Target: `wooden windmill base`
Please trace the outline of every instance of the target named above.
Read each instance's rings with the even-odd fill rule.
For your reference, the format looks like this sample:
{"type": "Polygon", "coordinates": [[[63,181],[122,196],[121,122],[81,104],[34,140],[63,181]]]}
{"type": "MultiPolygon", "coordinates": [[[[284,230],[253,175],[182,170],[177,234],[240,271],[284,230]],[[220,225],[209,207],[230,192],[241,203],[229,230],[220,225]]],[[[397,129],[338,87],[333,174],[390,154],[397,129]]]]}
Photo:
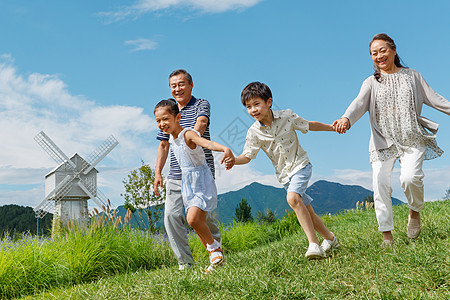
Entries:
{"type": "Polygon", "coordinates": [[[77,227],[82,230],[87,229],[89,224],[89,217],[88,210],[87,199],[72,199],[68,200],[64,199],[59,201],[55,205],[55,211],[53,219],[52,234],[60,233],[62,228],[70,228],[77,227]]]}

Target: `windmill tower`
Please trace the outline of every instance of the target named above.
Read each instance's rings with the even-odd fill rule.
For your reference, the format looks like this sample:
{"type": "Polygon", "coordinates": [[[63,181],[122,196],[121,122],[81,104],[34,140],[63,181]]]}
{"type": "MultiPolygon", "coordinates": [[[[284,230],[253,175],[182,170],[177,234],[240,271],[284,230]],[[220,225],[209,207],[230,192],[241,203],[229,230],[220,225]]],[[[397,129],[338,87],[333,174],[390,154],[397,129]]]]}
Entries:
{"type": "Polygon", "coordinates": [[[105,212],[108,200],[97,188],[97,175],[98,171],[94,168],[114,147],[118,145],[118,141],[111,135],[95,150],[84,160],[80,155],[76,154],[69,158],[62,151],[42,130],[34,139],[59,165],[45,176],[45,198],[34,209],[37,219],[42,218],[50,211],[54,211],[53,230],[57,230],[61,225],[65,225],[69,222],[77,223],[80,228],[87,228],[89,221],[87,200],[91,199],[105,212]]]}

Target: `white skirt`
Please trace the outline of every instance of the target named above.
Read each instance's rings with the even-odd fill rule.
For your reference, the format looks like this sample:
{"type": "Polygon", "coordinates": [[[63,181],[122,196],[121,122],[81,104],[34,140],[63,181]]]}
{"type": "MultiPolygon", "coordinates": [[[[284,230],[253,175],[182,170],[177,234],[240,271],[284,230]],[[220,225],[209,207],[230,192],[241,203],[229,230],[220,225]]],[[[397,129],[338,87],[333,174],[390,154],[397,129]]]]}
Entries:
{"type": "Polygon", "coordinates": [[[182,191],[183,203],[187,214],[188,209],[193,206],[197,207],[204,211],[209,212],[214,210],[217,206],[217,189],[210,169],[205,162],[202,166],[194,167],[182,168],[182,191]]]}

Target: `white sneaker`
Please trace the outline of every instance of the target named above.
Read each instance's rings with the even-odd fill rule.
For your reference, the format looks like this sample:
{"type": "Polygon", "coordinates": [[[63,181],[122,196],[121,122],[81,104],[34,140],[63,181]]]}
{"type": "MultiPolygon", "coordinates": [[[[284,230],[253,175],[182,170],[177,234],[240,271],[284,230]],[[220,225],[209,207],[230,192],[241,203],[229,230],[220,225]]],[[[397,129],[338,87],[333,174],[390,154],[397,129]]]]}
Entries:
{"type": "Polygon", "coordinates": [[[208,266],[205,270],[205,274],[209,274],[215,271],[214,264],[213,266],[212,264],[208,266]]]}
{"type": "Polygon", "coordinates": [[[323,249],[318,244],[314,243],[310,243],[307,252],[305,253],[305,257],[310,260],[315,259],[325,258],[326,256],[326,255],[323,249]]]}
{"type": "Polygon", "coordinates": [[[338,241],[336,237],[332,232],[333,236],[333,240],[330,240],[324,239],[321,245],[322,249],[326,252],[327,252],[333,248],[338,248],[339,246],[339,245],[338,241]]]}
{"type": "Polygon", "coordinates": [[[190,268],[191,268],[192,265],[188,263],[186,264],[179,264],[179,270],[182,271],[186,270],[190,268]]]}

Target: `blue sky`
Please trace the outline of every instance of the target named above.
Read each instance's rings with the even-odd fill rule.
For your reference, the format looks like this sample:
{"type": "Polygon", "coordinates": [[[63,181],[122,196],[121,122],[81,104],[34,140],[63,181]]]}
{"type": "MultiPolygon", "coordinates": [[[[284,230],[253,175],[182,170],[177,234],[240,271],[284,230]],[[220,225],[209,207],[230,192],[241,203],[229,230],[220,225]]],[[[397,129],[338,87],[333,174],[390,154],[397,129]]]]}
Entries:
{"type": "MultiPolygon", "coordinates": [[[[153,108],[157,101],[170,97],[167,76],[173,69],[185,68],[192,74],[194,81],[193,95],[210,100],[212,108],[211,138],[228,145],[239,155],[246,129],[252,122],[240,102],[240,91],[250,81],[261,81],[269,84],[274,96],[274,108],[290,108],[306,119],[330,123],[339,118],[357,94],[364,79],[372,74],[372,64],[368,51],[368,43],[374,34],[385,31],[396,40],[398,53],[406,65],[419,71],[433,88],[446,98],[450,99],[450,40],[449,1],[339,1],[212,0],[70,1],[29,1],[0,1],[0,148],[0,205],[12,203],[36,206],[44,196],[44,175],[56,165],[32,138],[43,129],[68,156],[77,153],[85,157],[112,133],[121,143],[98,165],[100,189],[117,205],[122,204],[123,180],[131,170],[137,168],[142,160],[154,166],[157,146],[153,108]]],[[[323,179],[348,184],[357,184],[371,189],[371,168],[368,157],[369,125],[366,115],[345,135],[322,132],[299,133],[300,142],[308,153],[313,164],[313,181],[323,179]]],[[[450,117],[425,106],[423,115],[439,123],[438,144],[446,153],[440,158],[424,163],[426,200],[440,199],[450,185],[450,117]]],[[[220,193],[238,189],[254,181],[278,186],[271,163],[262,152],[251,164],[228,171],[218,168],[217,185],[220,193]]],[[[392,180],[395,196],[404,200],[396,169],[392,180]]]]}

